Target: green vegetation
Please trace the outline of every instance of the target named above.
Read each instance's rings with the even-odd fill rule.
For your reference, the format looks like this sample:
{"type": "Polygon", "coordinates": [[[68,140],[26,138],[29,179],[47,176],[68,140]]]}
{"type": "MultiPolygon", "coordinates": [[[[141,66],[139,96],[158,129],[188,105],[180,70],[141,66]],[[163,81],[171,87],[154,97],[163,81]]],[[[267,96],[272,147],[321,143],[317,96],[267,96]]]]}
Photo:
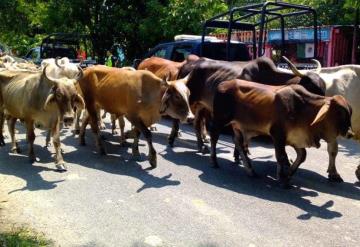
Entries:
{"type": "MultiPolygon", "coordinates": [[[[104,56],[105,49],[109,49],[114,42],[119,43],[124,49],[126,57],[130,60],[141,55],[156,44],[162,41],[172,40],[174,35],[182,33],[193,34],[200,34],[202,21],[233,6],[240,6],[252,3],[264,2],[260,0],[129,0],[90,0],[0,0],[0,41],[15,49],[21,56],[31,47],[36,46],[45,35],[54,32],[77,32],[89,34],[95,50],[100,57],[104,56]]],[[[291,0],[287,2],[309,5],[317,9],[321,25],[346,24],[354,24],[355,12],[360,6],[360,1],[356,0],[291,0]]],[[[293,20],[294,26],[299,22],[293,20]]]]}
{"type": "Polygon", "coordinates": [[[0,246],[3,247],[38,247],[53,246],[52,242],[48,240],[46,240],[44,236],[40,234],[35,233],[27,229],[17,229],[19,230],[14,230],[10,232],[0,233],[0,246]]]}

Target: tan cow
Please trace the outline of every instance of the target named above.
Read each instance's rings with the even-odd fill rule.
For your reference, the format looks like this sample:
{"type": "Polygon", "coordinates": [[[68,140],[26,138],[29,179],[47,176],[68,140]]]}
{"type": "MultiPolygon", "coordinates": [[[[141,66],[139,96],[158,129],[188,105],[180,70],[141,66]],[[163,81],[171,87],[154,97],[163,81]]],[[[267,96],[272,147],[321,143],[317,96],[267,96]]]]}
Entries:
{"type": "Polygon", "coordinates": [[[184,121],[191,116],[187,99],[189,95],[189,91],[179,92],[175,90],[178,96],[161,98],[165,91],[176,89],[176,83],[184,84],[186,79],[176,81],[169,83],[159,78],[152,73],[144,70],[132,71],[124,69],[111,68],[107,68],[103,66],[94,66],[89,68],[84,72],[84,76],[79,82],[84,98],[89,116],[83,123],[80,133],[80,144],[84,145],[85,141],[84,137],[86,124],[89,120],[93,132],[96,136],[96,144],[101,154],[105,154],[106,152],[100,137],[96,109],[99,107],[112,114],[119,116],[123,115],[135,126],[135,137],[132,150],[133,155],[135,158],[139,156],[138,144],[140,132],[142,133],[147,141],[149,148],[149,160],[152,167],[156,167],[157,163],[156,152],[152,144],[152,135],[148,127],[159,120],[162,114],[168,114],[173,117],[184,121]],[[172,109],[177,106],[177,110],[172,109]]]}
{"type": "MultiPolygon", "coordinates": [[[[67,126],[73,123],[74,115],[73,107],[84,107],[84,102],[81,96],[77,92],[75,86],[76,80],[82,77],[82,71],[77,79],[60,78],[60,80],[47,75],[48,69],[47,65],[42,72],[15,72],[5,71],[0,73],[0,123],[4,123],[4,111],[12,117],[8,121],[12,144],[11,151],[16,152],[18,151],[14,133],[14,127],[16,119],[20,119],[24,120],[27,130],[27,136],[29,144],[29,157],[31,161],[35,161],[35,156],[33,146],[35,137],[34,130],[34,125],[50,130],[56,153],[55,158],[56,168],[61,171],[67,170],[61,153],[60,142],[60,134],[59,132],[61,120],[67,126]]],[[[1,124],[1,132],[0,140],[2,136],[3,128],[1,124]]]]}

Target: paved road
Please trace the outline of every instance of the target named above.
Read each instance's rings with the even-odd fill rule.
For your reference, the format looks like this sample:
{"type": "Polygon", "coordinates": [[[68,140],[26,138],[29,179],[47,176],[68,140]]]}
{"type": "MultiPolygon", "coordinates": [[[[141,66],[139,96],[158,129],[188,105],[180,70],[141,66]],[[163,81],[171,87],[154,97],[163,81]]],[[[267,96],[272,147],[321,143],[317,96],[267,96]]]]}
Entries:
{"type": "MultiPolygon", "coordinates": [[[[39,161],[30,166],[25,155],[8,155],[9,145],[0,150],[0,226],[9,226],[9,222],[28,226],[42,232],[62,246],[358,246],[360,239],[360,189],[353,171],[359,162],[360,148],[354,142],[342,141],[338,158],[338,168],[345,181],[342,185],[329,183],[326,178],[327,159],[326,146],[308,151],[308,159],[292,180],[294,187],[289,190],[280,189],[274,179],[276,170],[272,146],[263,142],[254,142],[251,148],[251,155],[256,170],[262,177],[255,179],[247,177],[243,168],[233,165],[231,152],[233,145],[229,137],[223,137],[218,148],[221,169],[216,170],[209,167],[209,157],[195,152],[195,138],[189,126],[182,126],[183,135],[172,151],[166,145],[170,122],[164,119],[154,134],[155,147],[158,152],[158,169],[148,170],[150,164],[146,161],[147,147],[144,141],[140,142],[143,161],[137,162],[131,160],[130,149],[119,147],[116,137],[105,131],[109,156],[101,157],[96,154],[93,138],[89,130],[87,137],[88,146],[78,147],[76,138],[67,130],[63,130],[63,141],[64,157],[68,164],[69,171],[65,173],[55,172],[50,153],[54,151],[41,148],[45,141],[44,133],[38,131],[35,150],[39,161]]],[[[19,128],[20,148],[27,150],[23,129],[19,128]]]]}

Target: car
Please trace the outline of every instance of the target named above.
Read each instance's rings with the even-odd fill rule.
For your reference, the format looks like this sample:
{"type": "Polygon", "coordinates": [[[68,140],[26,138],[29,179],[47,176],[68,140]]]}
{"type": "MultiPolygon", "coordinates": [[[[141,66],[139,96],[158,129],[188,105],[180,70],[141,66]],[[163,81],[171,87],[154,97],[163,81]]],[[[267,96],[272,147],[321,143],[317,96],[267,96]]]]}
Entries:
{"type": "Polygon", "coordinates": [[[202,37],[195,35],[176,35],[173,42],[162,43],[157,45],[151,49],[144,55],[142,59],[135,59],[133,65],[136,68],[140,62],[144,59],[154,56],[174,61],[179,62],[183,61],[189,54],[192,54],[218,60],[241,61],[247,61],[251,59],[249,51],[246,44],[241,42],[231,42],[230,49],[230,56],[228,60],[226,52],[227,46],[226,42],[215,37],[207,36],[205,37],[203,47],[202,46],[202,37]]]}
{"type": "Polygon", "coordinates": [[[33,61],[36,64],[40,64],[43,59],[52,58],[63,57],[67,57],[72,62],[81,64],[81,67],[87,67],[96,64],[97,62],[91,54],[95,54],[90,50],[91,43],[88,36],[74,33],[55,33],[49,35],[42,40],[41,46],[35,47],[30,49],[27,54],[22,58],[33,61]]]}

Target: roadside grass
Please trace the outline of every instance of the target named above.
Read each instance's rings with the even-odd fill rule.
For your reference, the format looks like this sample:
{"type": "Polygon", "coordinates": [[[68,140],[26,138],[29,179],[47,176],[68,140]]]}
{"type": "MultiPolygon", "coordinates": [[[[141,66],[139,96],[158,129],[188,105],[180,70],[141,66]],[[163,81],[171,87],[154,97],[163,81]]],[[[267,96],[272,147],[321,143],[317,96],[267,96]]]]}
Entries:
{"type": "Polygon", "coordinates": [[[10,231],[6,232],[0,232],[0,247],[43,247],[54,246],[53,242],[45,238],[44,234],[36,233],[29,229],[23,228],[19,228],[21,229],[14,229],[10,231]]]}

